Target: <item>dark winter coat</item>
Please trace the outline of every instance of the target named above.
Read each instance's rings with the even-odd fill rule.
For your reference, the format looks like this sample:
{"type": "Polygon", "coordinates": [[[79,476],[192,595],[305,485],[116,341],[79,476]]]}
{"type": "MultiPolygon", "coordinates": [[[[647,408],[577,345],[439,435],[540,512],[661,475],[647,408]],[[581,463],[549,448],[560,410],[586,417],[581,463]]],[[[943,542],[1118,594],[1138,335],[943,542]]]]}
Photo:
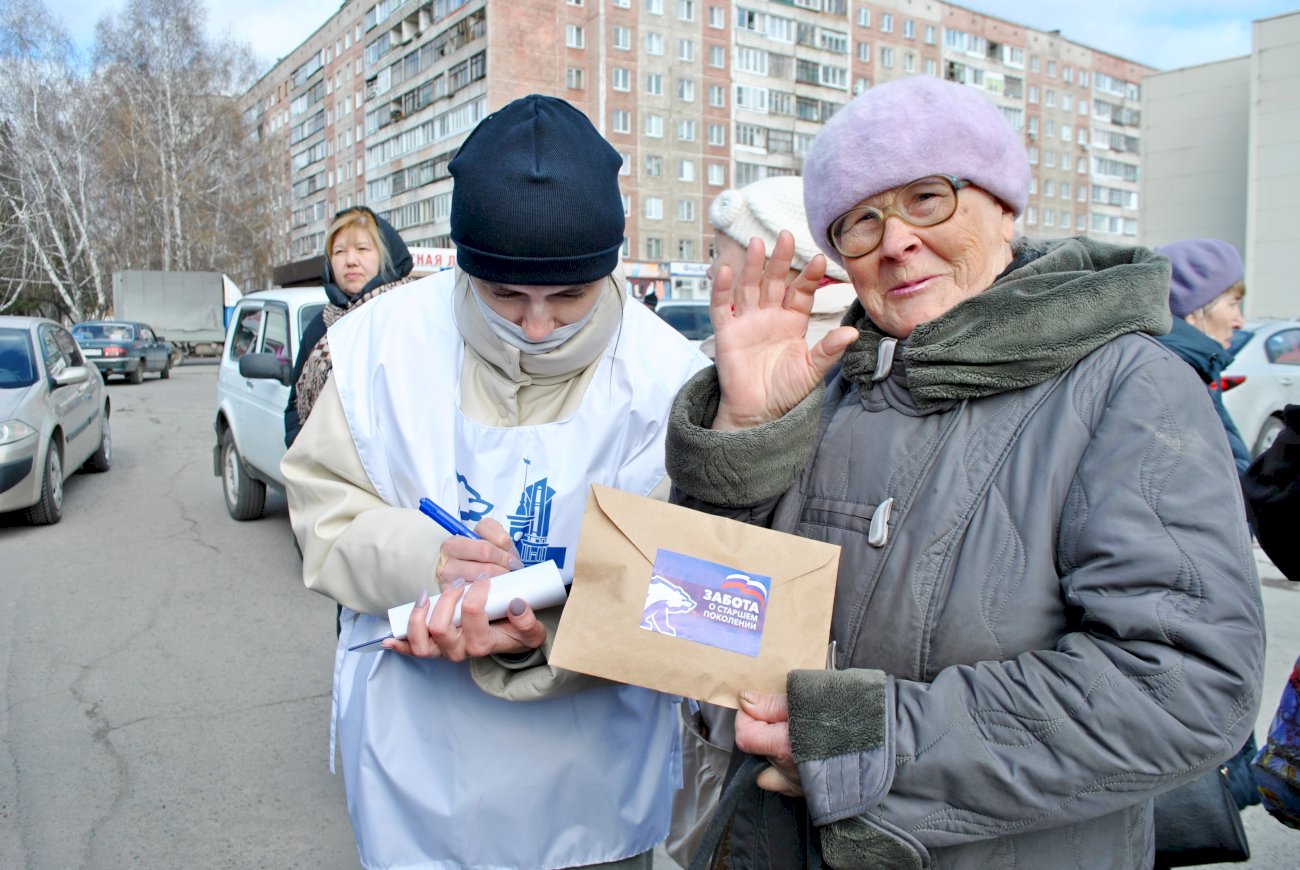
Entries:
{"type": "Polygon", "coordinates": [[[1275,440],[1248,468],[1242,479],[1248,513],[1258,541],[1275,566],[1290,580],[1300,582],[1300,547],[1297,543],[1297,535],[1300,531],[1300,405],[1292,404],[1284,409],[1284,429],[1280,431],[1275,440]]]}
{"type": "Polygon", "coordinates": [[[1238,473],[1244,472],[1251,461],[1250,453],[1240,433],[1223,404],[1219,382],[1223,371],[1232,361],[1234,354],[1219,343],[1180,318],[1174,317],[1171,331],[1158,340],[1190,365],[1209,389],[1212,401],[1226,433],[1238,473]]]}
{"type": "Polygon", "coordinates": [[[1153,859],[1152,797],[1219,764],[1241,745],[1256,716],[1263,651],[1263,624],[1258,585],[1231,458],[1202,383],[1150,336],[1168,329],[1168,262],[1146,250],[1068,239],[1025,248],[1010,273],[900,342],[879,333],[856,303],[848,316],[862,332],[826,385],[778,421],[740,433],[709,430],[719,395],[715,368],[686,384],[676,402],[666,450],[677,502],[842,546],[831,631],[840,652],[834,670],[790,672],[788,684],[790,738],[807,799],[748,790],[728,836],[729,868],[784,870],[804,866],[813,847],[836,868],[1150,867],[1153,859]],[[1206,506],[1239,505],[1206,520],[1206,506]]]}

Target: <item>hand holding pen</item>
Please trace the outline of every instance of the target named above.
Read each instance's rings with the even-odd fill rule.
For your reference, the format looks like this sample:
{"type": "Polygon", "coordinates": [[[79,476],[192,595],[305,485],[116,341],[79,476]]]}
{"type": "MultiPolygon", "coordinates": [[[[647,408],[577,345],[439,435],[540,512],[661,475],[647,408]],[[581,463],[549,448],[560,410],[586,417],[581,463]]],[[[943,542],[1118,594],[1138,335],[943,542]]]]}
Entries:
{"type": "Polygon", "coordinates": [[[508,532],[497,522],[489,518],[481,521],[478,528],[483,534],[470,529],[457,517],[427,498],[422,498],[419,504],[420,511],[431,518],[452,535],[442,544],[438,578],[440,586],[444,588],[459,578],[468,582],[485,577],[492,577],[523,567],[508,532]]]}
{"type": "Polygon", "coordinates": [[[485,609],[491,578],[523,567],[508,533],[498,522],[489,518],[481,521],[474,531],[430,500],[422,498],[419,509],[452,534],[442,544],[438,578],[442,591],[431,615],[426,612],[430,605],[427,592],[418,600],[410,618],[407,640],[384,640],[382,646],[404,654],[460,661],[470,657],[499,653],[515,653],[537,648],[545,641],[548,632],[521,598],[511,602],[506,620],[488,622],[485,609]],[[462,611],[460,628],[452,624],[452,615],[459,600],[462,611]]]}

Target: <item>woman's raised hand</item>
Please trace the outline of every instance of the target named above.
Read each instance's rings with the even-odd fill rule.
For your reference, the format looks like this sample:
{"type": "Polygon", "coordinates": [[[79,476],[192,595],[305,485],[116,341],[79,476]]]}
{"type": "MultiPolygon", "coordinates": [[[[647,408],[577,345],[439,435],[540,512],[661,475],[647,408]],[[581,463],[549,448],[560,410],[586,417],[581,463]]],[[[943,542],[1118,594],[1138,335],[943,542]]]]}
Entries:
{"type": "Polygon", "coordinates": [[[801,402],[816,386],[858,335],[851,326],[834,329],[810,350],[805,340],[814,294],[825,272],[825,259],[819,253],[798,276],[786,283],[794,253],[794,237],[787,231],[782,231],[767,262],[762,240],[751,239],[740,276],[733,275],[730,266],[722,266],[712,288],[710,313],[715,332],[715,359],[722,395],[713,426],[714,430],[734,430],[754,427],[779,419],[801,402]]]}

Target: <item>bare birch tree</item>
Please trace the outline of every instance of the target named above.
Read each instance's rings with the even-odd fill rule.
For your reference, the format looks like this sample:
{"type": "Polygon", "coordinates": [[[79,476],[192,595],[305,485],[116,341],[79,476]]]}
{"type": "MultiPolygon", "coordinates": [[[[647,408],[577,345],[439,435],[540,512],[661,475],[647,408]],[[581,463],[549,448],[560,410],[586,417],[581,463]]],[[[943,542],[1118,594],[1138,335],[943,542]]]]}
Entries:
{"type": "Polygon", "coordinates": [[[129,0],[121,16],[102,20],[97,30],[96,69],[113,102],[102,152],[106,182],[118,193],[110,208],[115,225],[125,230],[126,252],[136,268],[222,271],[238,278],[267,273],[273,212],[262,199],[272,163],[269,150],[251,134],[239,106],[239,96],[253,80],[255,70],[249,49],[228,40],[212,40],[203,35],[207,11],[200,0],[129,0]]]}
{"type": "Polygon", "coordinates": [[[52,23],[44,8],[33,0],[10,0],[0,12],[0,210],[6,225],[0,236],[0,310],[29,310],[75,319],[104,312],[108,304],[108,283],[94,229],[93,172],[92,157],[103,117],[102,110],[76,72],[75,53],[68,37],[52,23]]]}

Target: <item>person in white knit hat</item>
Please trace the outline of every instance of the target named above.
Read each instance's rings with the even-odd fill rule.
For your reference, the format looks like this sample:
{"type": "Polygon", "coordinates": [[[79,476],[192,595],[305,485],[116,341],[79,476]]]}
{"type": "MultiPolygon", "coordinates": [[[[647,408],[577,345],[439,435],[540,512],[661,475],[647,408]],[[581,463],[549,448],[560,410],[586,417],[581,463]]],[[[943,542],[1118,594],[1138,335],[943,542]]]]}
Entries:
{"type": "MultiPolygon", "coordinates": [[[[820,252],[809,230],[803,202],[803,182],[799,176],[773,176],[756,181],[742,188],[725,190],[712,201],[709,211],[709,220],[715,231],[712,261],[707,276],[712,283],[723,265],[731,265],[733,275],[739,275],[744,264],[746,249],[752,238],[759,238],[770,253],[781,230],[789,230],[795,239],[795,253],[791,265],[792,277],[820,252]]],[[[828,261],[822,285],[815,293],[812,313],[806,339],[810,347],[817,343],[826,333],[840,325],[842,317],[856,296],[847,274],[840,265],[828,261]]],[[[713,337],[701,344],[701,351],[713,359],[713,337]]]]}

